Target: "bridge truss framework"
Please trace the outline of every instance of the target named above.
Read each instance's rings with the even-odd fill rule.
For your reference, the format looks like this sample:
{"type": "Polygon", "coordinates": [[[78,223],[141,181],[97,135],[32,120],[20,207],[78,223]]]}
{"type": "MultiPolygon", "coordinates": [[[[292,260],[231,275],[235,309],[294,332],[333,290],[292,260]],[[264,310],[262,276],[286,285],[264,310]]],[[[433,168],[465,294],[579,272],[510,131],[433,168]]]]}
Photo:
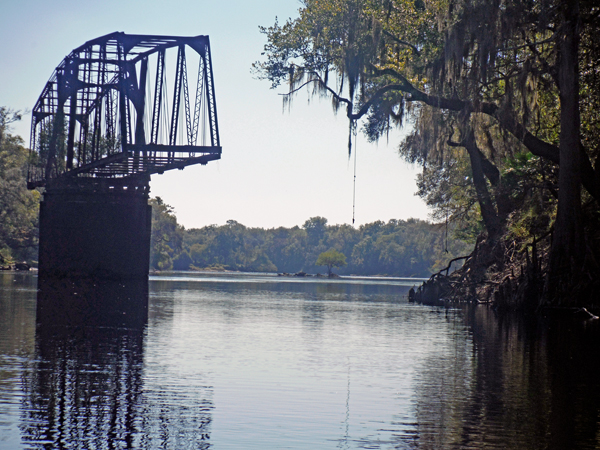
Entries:
{"type": "Polygon", "coordinates": [[[72,51],[55,70],[32,110],[31,149],[28,177],[28,188],[61,186],[81,182],[114,186],[147,184],[150,175],[195,164],[205,164],[221,156],[209,36],[190,37],[135,35],[116,32],[87,42],[72,51]],[[188,68],[197,67],[197,72],[188,68]]]}

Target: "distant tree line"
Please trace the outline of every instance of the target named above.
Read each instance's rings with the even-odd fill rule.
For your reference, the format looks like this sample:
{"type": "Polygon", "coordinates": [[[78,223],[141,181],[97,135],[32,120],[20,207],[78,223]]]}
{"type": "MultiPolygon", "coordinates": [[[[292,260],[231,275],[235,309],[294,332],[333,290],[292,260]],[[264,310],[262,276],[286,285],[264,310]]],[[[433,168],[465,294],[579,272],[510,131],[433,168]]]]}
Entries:
{"type": "Polygon", "coordinates": [[[186,229],[178,223],[173,209],[158,197],[150,200],[153,208],[153,220],[151,266],[155,270],[178,270],[201,269],[296,273],[302,271],[309,273],[323,272],[328,269],[316,265],[319,255],[334,248],[346,257],[347,265],[335,270],[342,274],[413,276],[425,277],[445,267],[450,259],[471,252],[472,244],[453,238],[453,230],[447,230],[445,223],[435,224],[418,219],[378,221],[355,228],[349,225],[329,225],[327,219],[322,217],[313,217],[305,221],[303,225],[290,228],[281,227],[269,229],[247,227],[231,219],[223,226],[212,225],[201,228],[186,229]]]}

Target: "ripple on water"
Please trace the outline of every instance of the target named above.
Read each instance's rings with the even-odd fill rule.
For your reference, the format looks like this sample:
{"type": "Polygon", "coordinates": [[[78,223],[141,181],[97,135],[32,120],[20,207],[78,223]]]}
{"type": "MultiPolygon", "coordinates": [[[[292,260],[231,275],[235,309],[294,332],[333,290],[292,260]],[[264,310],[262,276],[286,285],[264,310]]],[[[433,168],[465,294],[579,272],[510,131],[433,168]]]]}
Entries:
{"type": "Polygon", "coordinates": [[[441,309],[410,305],[401,297],[408,287],[402,281],[314,280],[308,282],[253,275],[215,275],[175,274],[151,280],[148,326],[142,329],[84,327],[59,334],[46,334],[35,326],[35,292],[26,278],[0,281],[0,448],[104,448],[229,449],[474,448],[593,448],[597,446],[600,389],[599,332],[593,325],[573,325],[568,331],[556,326],[500,320],[488,309],[441,309]]]}

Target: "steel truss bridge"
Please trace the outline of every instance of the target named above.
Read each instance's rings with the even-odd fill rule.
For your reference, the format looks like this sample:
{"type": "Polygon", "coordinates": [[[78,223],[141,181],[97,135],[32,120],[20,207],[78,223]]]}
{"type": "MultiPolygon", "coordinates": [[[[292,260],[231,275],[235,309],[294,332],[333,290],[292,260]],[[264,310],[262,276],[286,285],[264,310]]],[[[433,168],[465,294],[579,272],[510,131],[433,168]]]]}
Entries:
{"type": "Polygon", "coordinates": [[[108,186],[147,185],[150,175],[195,164],[204,164],[220,158],[221,154],[210,48],[208,36],[190,37],[135,35],[116,32],[87,42],[73,51],[58,65],[32,110],[31,149],[28,176],[28,188],[46,187],[51,188],[85,181],[108,186]]]}

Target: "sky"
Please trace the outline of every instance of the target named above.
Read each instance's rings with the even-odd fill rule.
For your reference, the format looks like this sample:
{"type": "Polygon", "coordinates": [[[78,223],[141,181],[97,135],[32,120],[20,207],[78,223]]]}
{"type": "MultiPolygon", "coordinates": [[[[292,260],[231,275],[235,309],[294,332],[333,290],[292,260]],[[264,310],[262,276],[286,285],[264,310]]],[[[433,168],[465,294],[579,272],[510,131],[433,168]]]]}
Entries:
{"type": "MultiPolygon", "coordinates": [[[[2,2],[0,9],[0,105],[19,110],[30,110],[56,67],[70,51],[89,40],[115,31],[136,34],[191,36],[209,35],[210,39],[221,144],[223,148],[222,160],[203,166],[193,166],[152,176],[150,187],[152,196],[158,196],[174,208],[179,222],[188,229],[235,220],[247,226],[268,228],[301,225],[310,217],[319,216],[327,218],[330,224],[352,223],[353,213],[353,159],[347,157],[348,122],[342,109],[336,116],[328,99],[310,98],[307,91],[299,92],[290,109],[283,108],[281,93],[285,93],[285,87],[273,91],[268,81],[257,80],[251,69],[252,63],[260,59],[266,39],[257,28],[298,17],[299,0],[222,0],[218,2],[205,0],[105,0],[101,2],[85,0],[20,0],[2,2]]],[[[416,193],[415,178],[420,169],[400,160],[396,150],[406,130],[398,130],[376,144],[368,143],[359,133],[356,146],[357,156],[355,218],[357,226],[379,220],[418,218],[428,219],[429,210],[416,193]]],[[[13,132],[28,140],[31,118],[29,114],[13,127],[13,132]]]]}

